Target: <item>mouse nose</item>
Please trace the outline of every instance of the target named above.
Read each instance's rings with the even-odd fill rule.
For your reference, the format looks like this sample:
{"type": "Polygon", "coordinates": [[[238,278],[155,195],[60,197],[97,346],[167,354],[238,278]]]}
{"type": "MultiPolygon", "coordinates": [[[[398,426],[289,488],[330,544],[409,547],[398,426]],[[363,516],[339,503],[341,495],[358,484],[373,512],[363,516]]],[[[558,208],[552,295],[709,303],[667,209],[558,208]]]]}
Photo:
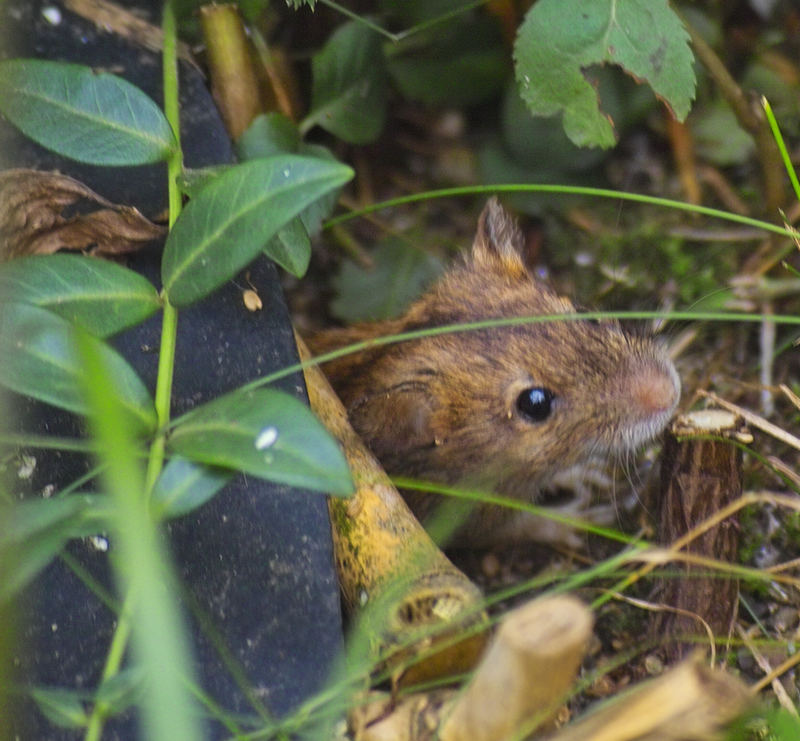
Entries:
{"type": "Polygon", "coordinates": [[[680,392],[680,384],[677,373],[671,363],[653,363],[643,366],[630,377],[630,394],[631,400],[644,415],[662,415],[671,413],[678,403],[680,392]]]}

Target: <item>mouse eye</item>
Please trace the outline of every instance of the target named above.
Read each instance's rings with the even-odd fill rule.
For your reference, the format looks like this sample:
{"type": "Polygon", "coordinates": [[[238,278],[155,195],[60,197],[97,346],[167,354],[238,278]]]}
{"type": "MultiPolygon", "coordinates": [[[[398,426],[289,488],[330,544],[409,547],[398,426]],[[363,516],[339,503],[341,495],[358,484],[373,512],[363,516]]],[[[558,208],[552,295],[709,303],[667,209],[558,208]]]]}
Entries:
{"type": "Polygon", "coordinates": [[[552,402],[555,396],[552,392],[545,388],[539,387],[533,387],[522,391],[517,398],[516,404],[517,408],[521,415],[530,421],[535,422],[541,422],[548,418],[551,412],[552,402]]]}

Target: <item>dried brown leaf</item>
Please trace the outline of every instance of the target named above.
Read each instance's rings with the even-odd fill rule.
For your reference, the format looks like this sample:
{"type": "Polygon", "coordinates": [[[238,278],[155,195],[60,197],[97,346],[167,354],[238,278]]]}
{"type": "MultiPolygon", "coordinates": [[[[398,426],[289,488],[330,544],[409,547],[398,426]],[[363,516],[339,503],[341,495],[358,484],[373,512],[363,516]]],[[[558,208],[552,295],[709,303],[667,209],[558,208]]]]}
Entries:
{"type": "Polygon", "coordinates": [[[134,207],[115,204],[103,198],[75,179],[58,173],[24,169],[13,169],[0,173],[0,261],[35,254],[50,254],[62,249],[90,250],[100,254],[119,254],[137,251],[146,243],[164,234],[164,228],[149,221],[134,207]],[[64,211],[68,208],[76,212],[66,217],[64,211]]]}

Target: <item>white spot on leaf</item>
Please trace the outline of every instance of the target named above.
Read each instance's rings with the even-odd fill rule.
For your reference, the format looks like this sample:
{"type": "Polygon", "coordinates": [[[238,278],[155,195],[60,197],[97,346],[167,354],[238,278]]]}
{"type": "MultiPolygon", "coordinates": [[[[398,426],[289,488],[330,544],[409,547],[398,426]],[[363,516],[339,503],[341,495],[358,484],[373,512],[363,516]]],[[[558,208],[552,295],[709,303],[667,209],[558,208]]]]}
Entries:
{"type": "Polygon", "coordinates": [[[58,26],[62,22],[62,17],[60,9],[54,6],[46,6],[41,11],[42,15],[47,22],[54,26],[58,26]]]}
{"type": "Polygon", "coordinates": [[[256,449],[263,450],[270,448],[277,441],[278,435],[278,430],[273,426],[268,426],[261,431],[255,442],[256,449]]]}

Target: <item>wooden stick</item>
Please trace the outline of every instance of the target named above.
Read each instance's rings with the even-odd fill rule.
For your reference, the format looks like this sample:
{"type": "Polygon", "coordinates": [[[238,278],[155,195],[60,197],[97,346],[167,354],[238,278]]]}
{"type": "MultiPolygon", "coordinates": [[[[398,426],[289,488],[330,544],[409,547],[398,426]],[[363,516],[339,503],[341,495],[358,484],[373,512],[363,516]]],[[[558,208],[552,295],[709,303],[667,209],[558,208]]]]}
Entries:
{"type": "Polygon", "coordinates": [[[533,601],[507,615],[473,678],[443,724],[439,736],[444,741],[497,741],[511,737],[533,720],[538,728],[546,726],[563,702],[575,678],[591,635],[593,620],[591,612],[576,598],[564,595],[533,601]]]}
{"type": "Polygon", "coordinates": [[[641,684],[553,736],[549,741],[679,741],[685,739],[722,740],[723,728],[746,710],[752,699],[748,689],[742,682],[727,673],[710,669],[695,655],[658,678],[641,684]]]}
{"type": "Polygon", "coordinates": [[[356,741],[428,741],[435,738],[445,741],[499,741],[528,737],[528,732],[546,727],[563,702],[574,680],[591,634],[592,614],[580,601],[570,596],[556,596],[533,600],[507,614],[471,681],[463,692],[448,690],[413,694],[398,701],[383,697],[371,703],[354,708],[350,715],[350,725],[356,741]]]}
{"type": "MultiPolygon", "coordinates": [[[[668,544],[678,539],[742,495],[741,449],[722,438],[734,438],[739,432],[739,419],[728,411],[706,410],[678,416],[666,433],[661,472],[661,510],[659,541],[668,544]]],[[[658,586],[655,599],[674,609],[655,613],[651,628],[654,636],[669,639],[698,632],[706,624],[713,634],[729,635],[736,615],[739,582],[727,574],[717,578],[696,576],[697,569],[686,564],[684,577],[663,580],[658,586]]],[[[689,552],[724,561],[735,561],[739,539],[738,519],[729,517],[694,540],[686,547],[689,552]]],[[[692,648],[687,644],[672,641],[665,646],[666,655],[673,660],[683,656],[692,648]]]]}

